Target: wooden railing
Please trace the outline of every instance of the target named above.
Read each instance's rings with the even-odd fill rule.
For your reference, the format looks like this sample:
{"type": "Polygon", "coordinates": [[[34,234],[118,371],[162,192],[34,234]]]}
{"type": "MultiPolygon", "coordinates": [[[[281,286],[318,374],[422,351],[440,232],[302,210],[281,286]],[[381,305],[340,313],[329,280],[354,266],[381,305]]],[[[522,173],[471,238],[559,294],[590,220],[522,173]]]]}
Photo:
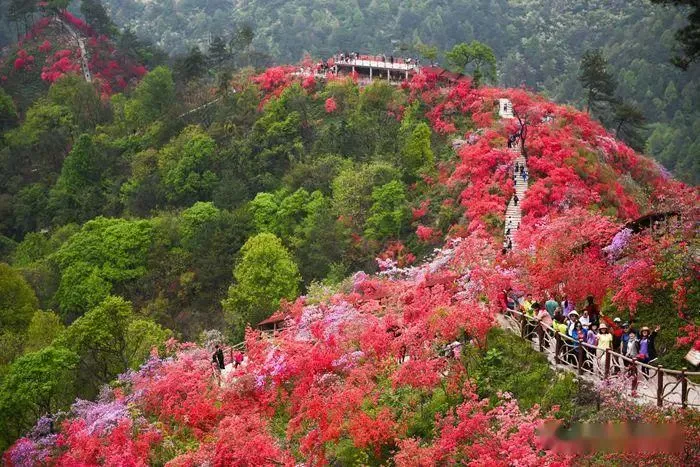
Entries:
{"type": "Polygon", "coordinates": [[[518,334],[524,339],[532,341],[536,350],[547,355],[553,359],[555,365],[599,381],[618,379],[634,398],[659,406],[670,405],[684,408],[691,407],[700,409],[700,385],[691,380],[700,378],[700,372],[690,372],[686,369],[674,370],[647,364],[635,359],[629,358],[611,349],[602,349],[574,339],[518,311],[506,310],[501,316],[505,320],[507,329],[518,334]]]}

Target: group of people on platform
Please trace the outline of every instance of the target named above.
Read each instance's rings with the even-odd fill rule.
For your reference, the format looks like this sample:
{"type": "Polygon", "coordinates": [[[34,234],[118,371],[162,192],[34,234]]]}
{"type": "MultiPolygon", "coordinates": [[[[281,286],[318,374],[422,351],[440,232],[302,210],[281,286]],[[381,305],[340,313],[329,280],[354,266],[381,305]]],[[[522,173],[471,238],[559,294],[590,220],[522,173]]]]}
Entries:
{"type": "Polygon", "coordinates": [[[414,65],[419,66],[419,58],[396,58],[392,55],[390,55],[387,61],[387,56],[383,54],[379,56],[364,56],[357,52],[345,52],[343,53],[339,53],[334,56],[334,60],[339,62],[350,63],[356,60],[365,60],[370,61],[385,62],[401,64],[414,65]]]}
{"type": "MultiPolygon", "coordinates": [[[[607,348],[632,360],[636,360],[647,364],[654,361],[657,357],[655,341],[661,326],[656,326],[653,330],[643,325],[639,330],[635,329],[632,321],[623,322],[619,317],[612,318],[601,313],[592,296],[588,296],[580,313],[576,308],[574,302],[565,295],[558,301],[548,292],[543,305],[531,295],[517,296],[510,288],[502,292],[502,306],[509,311],[521,311],[527,319],[525,335],[534,337],[541,331],[547,331],[549,327],[555,332],[570,338],[563,341],[575,350],[580,346],[586,351],[587,361],[592,361],[594,351],[596,358],[601,359],[605,354],[607,348]],[[591,347],[580,345],[584,342],[591,347]]],[[[576,352],[568,353],[573,359],[576,352]]],[[[648,375],[648,370],[643,368],[644,373],[648,375]]]]}

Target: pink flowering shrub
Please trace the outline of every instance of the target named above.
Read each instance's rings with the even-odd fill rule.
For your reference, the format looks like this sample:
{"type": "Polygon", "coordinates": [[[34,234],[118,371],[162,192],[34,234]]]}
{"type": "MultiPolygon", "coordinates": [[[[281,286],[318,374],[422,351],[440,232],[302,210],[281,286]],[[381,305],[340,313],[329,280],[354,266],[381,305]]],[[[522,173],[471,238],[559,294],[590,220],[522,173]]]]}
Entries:
{"type": "MultiPolygon", "coordinates": [[[[40,18],[19,43],[16,58],[12,63],[12,71],[17,72],[31,71],[37,69],[41,71],[40,76],[44,82],[51,84],[67,74],[83,74],[79,48],[73,38],[64,37],[68,34],[51,18],[40,18]],[[35,51],[36,55],[32,55],[30,51],[35,51]],[[45,38],[48,34],[51,40],[45,38]],[[58,47],[71,47],[61,49],[58,47]]],[[[87,65],[95,82],[98,84],[100,92],[105,99],[116,92],[122,92],[130,85],[136,84],[147,72],[146,68],[116,50],[111,39],[103,35],[98,35],[82,20],[65,11],[59,14],[63,21],[69,24],[84,37],[89,60],[87,65]]]]}

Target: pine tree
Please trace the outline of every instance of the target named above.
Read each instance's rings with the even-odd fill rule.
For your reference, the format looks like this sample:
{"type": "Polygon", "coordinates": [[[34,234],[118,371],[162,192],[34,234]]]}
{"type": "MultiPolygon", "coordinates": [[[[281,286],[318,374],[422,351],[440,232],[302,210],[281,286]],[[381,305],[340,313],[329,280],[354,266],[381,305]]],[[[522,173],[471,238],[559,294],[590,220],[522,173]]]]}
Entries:
{"type": "Polygon", "coordinates": [[[209,47],[208,54],[210,62],[216,67],[220,67],[228,61],[229,61],[231,57],[231,53],[225,41],[219,36],[215,36],[212,40],[209,47]]]}
{"type": "Polygon", "coordinates": [[[87,23],[97,31],[107,35],[112,35],[116,32],[116,28],[105,8],[100,0],[82,0],[80,7],[81,14],[83,15],[87,23]]]}
{"type": "Polygon", "coordinates": [[[589,114],[593,110],[599,112],[603,111],[606,106],[615,102],[615,95],[616,84],[613,77],[607,70],[607,61],[599,49],[594,49],[584,53],[581,63],[579,76],[579,80],[587,92],[586,103],[586,109],[589,114]]]}
{"type": "Polygon", "coordinates": [[[478,86],[484,78],[489,81],[495,82],[497,78],[496,63],[496,58],[492,49],[487,45],[474,40],[468,44],[464,43],[455,45],[450,51],[446,53],[446,57],[453,66],[456,71],[463,72],[469,64],[473,66],[472,74],[475,86],[478,86]]]}
{"type": "Polygon", "coordinates": [[[7,9],[7,13],[9,20],[15,24],[17,31],[18,40],[21,34],[20,31],[20,25],[23,26],[23,31],[26,32],[29,28],[30,21],[37,10],[37,2],[34,0],[10,0],[7,9]]]}
{"type": "Polygon", "coordinates": [[[613,120],[615,127],[615,133],[617,137],[622,139],[633,148],[640,151],[644,149],[644,143],[645,139],[640,133],[645,127],[646,118],[640,108],[633,104],[623,102],[616,105],[613,120]]]}
{"type": "Polygon", "coordinates": [[[186,82],[196,78],[203,76],[207,70],[206,59],[204,55],[198,47],[194,46],[189,50],[188,54],[179,60],[177,65],[177,69],[179,73],[186,82]]]}
{"type": "Polygon", "coordinates": [[[672,58],[672,63],[683,70],[687,70],[689,66],[700,58],[700,2],[697,0],[650,0],[656,4],[672,4],[684,7],[692,8],[688,15],[688,24],[684,27],[676,32],[676,39],[681,46],[682,54],[672,58]]]}

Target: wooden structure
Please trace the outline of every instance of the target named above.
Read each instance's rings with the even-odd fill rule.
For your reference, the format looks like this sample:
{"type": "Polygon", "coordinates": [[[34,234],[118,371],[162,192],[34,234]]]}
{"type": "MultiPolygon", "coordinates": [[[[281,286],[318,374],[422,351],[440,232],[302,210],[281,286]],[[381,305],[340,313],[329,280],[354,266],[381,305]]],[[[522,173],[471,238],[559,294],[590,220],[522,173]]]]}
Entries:
{"type": "Polygon", "coordinates": [[[257,324],[257,328],[262,331],[266,332],[270,332],[274,333],[284,328],[284,322],[286,317],[280,312],[273,313],[273,315],[257,324]]]}
{"type": "Polygon", "coordinates": [[[679,212],[669,211],[667,212],[661,212],[651,213],[629,222],[625,226],[625,228],[629,228],[634,233],[638,233],[646,229],[650,229],[654,231],[664,230],[673,223],[679,224],[681,220],[679,212]]]}

